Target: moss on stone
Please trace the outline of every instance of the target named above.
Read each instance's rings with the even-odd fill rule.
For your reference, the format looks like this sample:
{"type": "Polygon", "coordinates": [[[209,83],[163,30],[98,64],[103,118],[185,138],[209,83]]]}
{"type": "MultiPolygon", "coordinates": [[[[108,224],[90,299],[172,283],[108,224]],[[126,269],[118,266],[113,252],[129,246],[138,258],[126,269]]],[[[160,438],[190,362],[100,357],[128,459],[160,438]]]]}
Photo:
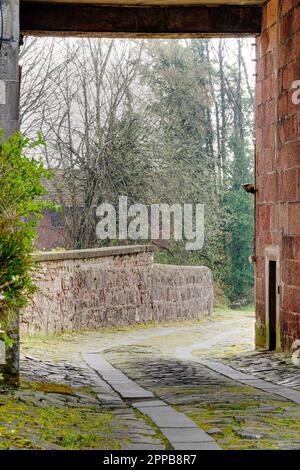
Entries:
{"type": "Polygon", "coordinates": [[[262,349],[266,348],[266,330],[265,325],[262,324],[257,322],[255,326],[255,343],[257,348],[262,349]]]}
{"type": "Polygon", "coordinates": [[[278,401],[267,401],[263,404],[271,407],[273,411],[267,412],[262,412],[259,406],[261,402],[250,400],[242,400],[239,404],[226,406],[222,406],[210,404],[202,404],[197,411],[193,411],[189,412],[188,406],[178,406],[177,409],[185,413],[198,425],[206,431],[214,427],[220,428],[221,433],[217,433],[213,436],[224,449],[235,449],[239,450],[248,449],[278,449],[280,444],[284,439],[288,445],[292,445],[299,440],[300,434],[300,426],[298,414],[289,417],[288,413],[297,410],[297,406],[292,404],[284,403],[284,408],[278,401]],[[250,428],[251,432],[246,432],[250,428]]]}
{"type": "Polygon", "coordinates": [[[147,416],[141,413],[139,410],[135,409],[135,413],[137,417],[144,420],[152,429],[155,433],[155,437],[162,442],[162,443],[165,447],[165,450],[173,450],[173,448],[169,442],[155,423],[147,416]]]}
{"type": "Polygon", "coordinates": [[[65,395],[74,395],[74,393],[73,389],[69,386],[65,384],[48,383],[44,382],[35,382],[33,385],[33,389],[37,391],[39,391],[47,393],[55,393],[65,395]]]}
{"type": "Polygon", "coordinates": [[[60,408],[53,406],[45,406],[41,408],[29,403],[23,403],[18,398],[8,395],[0,395],[0,405],[1,409],[0,418],[0,448],[5,449],[16,448],[39,449],[48,448],[77,449],[97,448],[98,449],[120,449],[120,444],[115,436],[113,421],[114,416],[112,412],[108,411],[93,411],[78,407],[74,408],[60,408]]]}

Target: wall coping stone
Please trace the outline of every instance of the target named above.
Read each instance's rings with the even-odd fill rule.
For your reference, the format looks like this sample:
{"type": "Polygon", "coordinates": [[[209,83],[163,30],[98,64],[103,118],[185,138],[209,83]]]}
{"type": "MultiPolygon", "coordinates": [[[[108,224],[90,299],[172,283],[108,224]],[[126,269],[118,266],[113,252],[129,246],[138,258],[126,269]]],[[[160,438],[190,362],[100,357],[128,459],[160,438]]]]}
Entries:
{"type": "Polygon", "coordinates": [[[162,264],[154,263],[154,268],[169,270],[171,269],[176,270],[176,269],[185,270],[199,270],[212,271],[208,267],[200,265],[190,265],[186,266],[182,265],[178,265],[162,264]]]}
{"type": "Polygon", "coordinates": [[[154,252],[157,248],[153,245],[131,245],[129,246],[123,246],[109,247],[89,249],[75,250],[58,251],[36,253],[32,254],[36,262],[48,261],[55,261],[75,259],[85,259],[102,257],[119,256],[135,254],[142,253],[154,252]]]}

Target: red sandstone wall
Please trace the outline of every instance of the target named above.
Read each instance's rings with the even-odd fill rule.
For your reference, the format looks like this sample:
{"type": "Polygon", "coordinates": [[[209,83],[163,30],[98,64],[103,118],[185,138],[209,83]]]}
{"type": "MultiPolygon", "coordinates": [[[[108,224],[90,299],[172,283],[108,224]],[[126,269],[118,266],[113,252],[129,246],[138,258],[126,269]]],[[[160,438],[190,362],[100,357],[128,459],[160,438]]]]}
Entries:
{"type": "Polygon", "coordinates": [[[46,254],[46,260],[38,258],[37,262],[36,283],[39,289],[30,305],[21,312],[20,321],[21,332],[32,334],[38,332],[46,334],[61,333],[68,331],[77,331],[105,326],[128,324],[141,321],[148,321],[150,317],[149,306],[151,302],[150,291],[147,286],[151,284],[151,273],[153,253],[146,250],[118,254],[122,248],[117,247],[114,254],[110,253],[111,249],[88,250],[60,253],[46,254]]]}
{"type": "Polygon", "coordinates": [[[153,247],[127,246],[40,254],[36,256],[37,267],[36,280],[39,290],[34,296],[29,306],[20,313],[20,332],[32,334],[39,332],[49,334],[100,328],[104,326],[130,325],[152,321],[163,321],[201,318],[212,313],[213,299],[213,280],[211,270],[202,266],[187,267],[163,265],[153,265],[153,247]]]}
{"type": "Polygon", "coordinates": [[[213,310],[213,277],[210,269],[203,266],[182,266],[154,264],[152,271],[152,320],[157,321],[184,320],[197,319],[204,315],[211,315],[213,310]]]}
{"type": "Polygon", "coordinates": [[[268,326],[266,322],[266,287],[265,270],[266,254],[268,250],[278,251],[280,293],[278,298],[280,315],[279,326],[282,347],[289,348],[293,340],[300,337],[300,105],[294,105],[292,101],[292,84],[294,80],[300,80],[300,2],[295,0],[271,0],[264,9],[263,22],[263,32],[257,41],[257,82],[256,105],[256,183],[258,191],[256,199],[256,308],[257,314],[256,341],[258,347],[265,347],[268,326]]]}

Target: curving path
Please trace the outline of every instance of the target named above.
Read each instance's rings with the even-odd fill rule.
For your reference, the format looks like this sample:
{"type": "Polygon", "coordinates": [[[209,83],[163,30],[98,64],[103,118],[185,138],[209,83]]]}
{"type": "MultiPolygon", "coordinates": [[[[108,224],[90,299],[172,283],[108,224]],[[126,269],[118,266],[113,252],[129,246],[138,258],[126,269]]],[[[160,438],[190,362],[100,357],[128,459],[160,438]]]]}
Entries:
{"type": "MultiPolygon", "coordinates": [[[[32,354],[42,359],[45,355],[54,356],[92,371],[106,387],[107,407],[111,393],[133,410],[137,410],[149,419],[174,449],[294,449],[300,447],[300,391],[265,379],[238,369],[243,367],[243,362],[236,366],[235,357],[251,359],[255,371],[255,361],[260,361],[262,357],[253,352],[253,336],[254,318],[250,312],[221,312],[213,318],[197,322],[132,329],[108,330],[65,336],[42,344],[32,339],[27,345],[32,354]]],[[[281,359],[281,368],[287,369],[281,359]]],[[[140,447],[130,448],[146,448],[143,442],[140,447]]],[[[289,373],[298,374],[294,369],[289,373]]],[[[101,401],[101,392],[98,396],[101,401]]]]}

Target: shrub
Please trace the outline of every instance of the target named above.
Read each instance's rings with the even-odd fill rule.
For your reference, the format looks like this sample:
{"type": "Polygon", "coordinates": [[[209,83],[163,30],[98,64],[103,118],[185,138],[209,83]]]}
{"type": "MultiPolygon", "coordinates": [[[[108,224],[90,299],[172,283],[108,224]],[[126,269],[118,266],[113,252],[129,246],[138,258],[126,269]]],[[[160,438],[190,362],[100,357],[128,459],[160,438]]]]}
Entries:
{"type": "Polygon", "coordinates": [[[1,335],[9,348],[12,342],[8,333],[16,311],[26,305],[30,297],[36,288],[32,279],[32,274],[34,267],[34,261],[32,255],[34,238],[36,234],[35,227],[43,209],[53,208],[53,204],[44,200],[45,190],[42,184],[42,178],[50,178],[51,174],[44,166],[40,158],[27,156],[44,143],[40,135],[36,141],[25,138],[21,133],[17,133],[4,142],[0,142],[0,325],[1,335]]]}

